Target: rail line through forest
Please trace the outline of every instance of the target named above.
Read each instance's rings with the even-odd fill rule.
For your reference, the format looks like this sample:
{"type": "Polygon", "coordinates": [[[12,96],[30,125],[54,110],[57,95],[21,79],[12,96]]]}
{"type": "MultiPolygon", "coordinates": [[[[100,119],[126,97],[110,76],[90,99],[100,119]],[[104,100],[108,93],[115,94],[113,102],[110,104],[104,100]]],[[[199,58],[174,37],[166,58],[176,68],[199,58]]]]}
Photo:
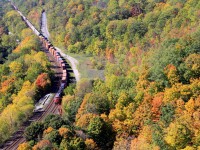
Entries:
{"type": "MultiPolygon", "coordinates": [[[[53,45],[43,36],[42,35],[32,24],[18,9],[12,2],[10,2],[13,7],[20,15],[27,25],[40,39],[43,45],[44,51],[48,57],[49,60],[53,66],[57,66],[55,69],[56,74],[57,73],[58,82],[53,84],[56,84],[54,85],[56,89],[56,93],[61,92],[64,89],[63,84],[63,79],[65,83],[66,81],[67,83],[67,72],[63,72],[63,65],[60,65],[64,63],[62,60],[62,63],[60,62],[61,56],[58,56],[56,50],[52,51],[49,49],[53,47],[53,45]],[[65,74],[66,74],[66,76],[62,76],[65,74]],[[52,53],[53,51],[53,55],[52,53]]],[[[55,114],[58,112],[59,106],[60,105],[55,104],[53,100],[51,100],[51,101],[48,105],[43,112],[39,112],[35,113],[34,114],[33,116],[29,118],[29,121],[25,122],[19,129],[18,131],[14,133],[12,137],[4,143],[0,149],[5,150],[16,150],[18,147],[18,145],[26,141],[24,137],[23,138],[23,133],[25,129],[31,122],[36,121],[40,121],[44,119],[47,115],[51,113],[55,114]]],[[[55,100],[57,93],[54,97],[55,100]]],[[[66,70],[65,64],[64,67],[66,70]]]]}

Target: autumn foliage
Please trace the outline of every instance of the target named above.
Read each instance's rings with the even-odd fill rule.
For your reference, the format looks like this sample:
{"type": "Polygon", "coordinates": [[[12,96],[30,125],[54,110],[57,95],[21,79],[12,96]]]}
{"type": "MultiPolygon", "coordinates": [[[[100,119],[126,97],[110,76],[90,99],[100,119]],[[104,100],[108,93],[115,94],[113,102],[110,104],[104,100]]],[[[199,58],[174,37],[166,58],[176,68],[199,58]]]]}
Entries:
{"type": "Polygon", "coordinates": [[[42,140],[39,142],[34,146],[33,147],[32,149],[34,150],[38,150],[49,147],[50,149],[51,147],[51,142],[47,140],[42,140]]]}
{"type": "MultiPolygon", "coordinates": [[[[0,76],[2,77],[0,80],[0,120],[1,124],[0,129],[0,144],[11,135],[27,118],[31,116],[34,108],[34,104],[40,97],[43,94],[47,91],[49,86],[51,82],[49,76],[49,66],[48,68],[49,63],[44,53],[42,52],[38,52],[39,48],[38,38],[28,35],[21,43],[21,47],[20,45],[16,48],[8,59],[6,63],[0,66],[0,76]]],[[[29,147],[25,144],[20,146],[23,150],[23,147],[29,147]]]]}
{"type": "Polygon", "coordinates": [[[36,80],[35,83],[37,87],[43,90],[47,90],[47,89],[50,85],[51,82],[50,81],[49,77],[47,73],[43,73],[39,75],[36,80]]]}
{"type": "MultiPolygon", "coordinates": [[[[23,10],[31,10],[27,13],[31,20],[37,20],[41,9],[41,5],[48,10],[48,26],[50,30],[52,42],[66,48],[67,52],[76,53],[80,55],[84,54],[91,57],[93,66],[103,72],[102,80],[98,79],[83,79],[77,83],[76,87],[67,89],[63,98],[62,104],[63,114],[63,120],[54,117],[44,122],[45,128],[42,132],[47,132],[41,136],[52,143],[49,148],[64,149],[110,149],[119,150],[124,149],[147,150],[166,150],[175,149],[196,150],[200,148],[200,96],[200,63],[199,58],[200,42],[200,26],[199,22],[200,14],[199,10],[200,0],[115,0],[105,1],[93,0],[43,1],[33,2],[29,0],[21,0],[24,2],[13,0],[23,10]]],[[[48,64],[43,59],[42,53],[29,52],[31,55],[25,55],[23,59],[18,60],[14,59],[7,67],[2,67],[0,73],[3,77],[0,83],[7,86],[1,87],[4,93],[11,91],[12,94],[0,97],[2,109],[6,105],[7,99],[15,105],[9,105],[11,112],[3,111],[4,116],[11,116],[17,120],[21,119],[15,113],[19,106],[25,104],[29,105],[22,110],[29,110],[30,106],[28,102],[32,102],[30,97],[34,94],[35,90],[29,89],[28,91],[22,90],[25,94],[19,92],[22,86],[16,86],[16,82],[28,87],[34,86],[40,89],[45,89],[49,82],[48,76],[44,73],[48,73],[48,64]],[[21,81],[17,79],[25,77],[31,83],[21,81]],[[38,66],[43,66],[44,68],[40,70],[38,66]],[[11,87],[15,87],[13,92],[11,87]],[[11,78],[12,75],[17,78],[11,78]],[[23,96],[22,100],[19,96],[23,96]],[[9,72],[6,71],[8,67],[9,72]]],[[[4,117],[1,121],[2,133],[9,132],[7,126],[12,127],[17,123],[4,117]],[[4,125],[2,120],[6,120],[4,125]]],[[[26,37],[25,42],[17,47],[14,51],[16,55],[26,51],[25,43],[31,45],[33,42],[26,37]]],[[[9,22],[17,15],[13,12],[7,14],[9,22]]],[[[40,145],[40,140],[38,137],[35,142],[40,145]]],[[[32,21],[38,26],[40,22],[32,21]]],[[[4,37],[3,41],[9,41],[4,37]]],[[[34,46],[30,49],[35,50],[34,46]]],[[[87,70],[84,67],[83,72],[87,70]]],[[[30,114],[26,112],[27,116],[30,114]]]]}
{"type": "Polygon", "coordinates": [[[19,145],[17,149],[18,150],[31,150],[32,149],[30,145],[27,143],[23,143],[19,145]]]}

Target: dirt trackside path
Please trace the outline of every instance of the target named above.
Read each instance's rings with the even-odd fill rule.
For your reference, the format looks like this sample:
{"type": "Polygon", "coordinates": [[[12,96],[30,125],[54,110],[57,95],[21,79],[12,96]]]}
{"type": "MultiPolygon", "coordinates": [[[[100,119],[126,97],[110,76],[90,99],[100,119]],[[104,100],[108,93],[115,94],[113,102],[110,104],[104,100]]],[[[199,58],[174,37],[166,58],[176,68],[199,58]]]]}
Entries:
{"type": "Polygon", "coordinates": [[[74,73],[75,79],[76,77],[76,81],[77,83],[80,79],[80,74],[77,68],[77,67],[79,63],[76,59],[62,52],[62,50],[57,47],[56,48],[64,58],[68,60],[71,64],[72,69],[74,73]]]}
{"type": "MultiPolygon", "coordinates": [[[[61,56],[68,60],[70,62],[75,78],[77,83],[80,79],[80,74],[77,68],[77,67],[79,63],[76,59],[66,54],[60,49],[56,47],[56,49],[60,52],[61,56]]],[[[41,30],[44,36],[46,36],[48,39],[50,36],[50,35],[48,31],[47,24],[46,12],[43,12],[42,17],[42,25],[41,30]]]]}

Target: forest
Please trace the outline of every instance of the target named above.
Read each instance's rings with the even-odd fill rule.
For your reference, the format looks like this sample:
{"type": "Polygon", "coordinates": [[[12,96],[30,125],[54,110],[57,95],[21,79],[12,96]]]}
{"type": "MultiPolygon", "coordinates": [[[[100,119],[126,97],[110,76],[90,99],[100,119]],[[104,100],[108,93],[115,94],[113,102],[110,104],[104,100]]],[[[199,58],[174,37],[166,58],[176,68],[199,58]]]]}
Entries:
{"type": "MultiPolygon", "coordinates": [[[[52,43],[65,48],[67,52],[87,55],[100,58],[94,64],[100,66],[105,69],[105,80],[97,79],[83,79],[75,85],[70,85],[65,89],[62,104],[63,116],[49,115],[44,121],[31,124],[25,131],[26,142],[20,145],[18,150],[37,150],[48,149],[73,150],[82,149],[91,150],[106,149],[120,150],[124,149],[139,150],[200,150],[200,23],[200,0],[194,0],[71,0],[12,0],[39,30],[41,13],[44,8],[48,17],[48,26],[50,31],[52,43]]],[[[38,39],[32,35],[20,20],[19,16],[7,5],[2,5],[9,8],[0,10],[0,14],[4,21],[0,25],[0,53],[1,62],[0,69],[0,92],[1,114],[12,114],[10,107],[21,109],[15,115],[16,120],[10,120],[4,115],[0,115],[0,122],[2,116],[6,117],[8,125],[14,129],[18,126],[21,116],[29,116],[28,110],[32,109],[35,97],[39,96],[36,81],[39,75],[44,73],[51,74],[48,70],[49,65],[47,61],[39,58],[45,57],[43,53],[39,51],[38,39]],[[33,95],[23,95],[27,89],[33,91],[33,95]],[[33,67],[43,64],[40,71],[33,67]],[[25,62],[30,60],[37,64],[31,65],[25,62]],[[14,39],[13,45],[6,41],[14,39]],[[21,44],[15,43],[17,37],[21,44]],[[21,95],[26,96],[23,100],[21,95]]],[[[6,129],[7,125],[0,123],[0,135],[1,139],[6,139],[8,131],[6,129]]]]}

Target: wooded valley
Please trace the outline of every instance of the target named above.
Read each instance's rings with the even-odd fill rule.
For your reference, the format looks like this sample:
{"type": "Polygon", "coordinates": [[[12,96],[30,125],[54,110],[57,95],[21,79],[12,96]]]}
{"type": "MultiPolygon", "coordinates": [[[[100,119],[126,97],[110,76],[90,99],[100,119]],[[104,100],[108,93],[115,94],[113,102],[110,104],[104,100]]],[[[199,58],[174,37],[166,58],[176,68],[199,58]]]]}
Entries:
{"type": "MultiPolygon", "coordinates": [[[[200,149],[200,0],[58,0],[12,0],[18,7],[36,27],[40,30],[41,16],[42,9],[46,11],[51,42],[65,49],[69,53],[73,53],[94,57],[91,61],[92,67],[104,71],[105,80],[83,78],[76,84],[70,84],[64,91],[64,95],[62,99],[63,116],[49,115],[44,121],[32,123],[25,131],[26,142],[20,145],[18,150],[41,150],[46,149],[75,150],[80,149],[95,150],[101,149],[126,150],[196,150],[200,149]]],[[[53,73],[49,68],[50,64],[46,56],[41,50],[41,45],[38,38],[28,29],[17,13],[13,10],[8,2],[4,0],[0,2],[0,120],[0,143],[2,143],[30,116],[36,101],[47,92],[51,84],[53,73]]]]}

